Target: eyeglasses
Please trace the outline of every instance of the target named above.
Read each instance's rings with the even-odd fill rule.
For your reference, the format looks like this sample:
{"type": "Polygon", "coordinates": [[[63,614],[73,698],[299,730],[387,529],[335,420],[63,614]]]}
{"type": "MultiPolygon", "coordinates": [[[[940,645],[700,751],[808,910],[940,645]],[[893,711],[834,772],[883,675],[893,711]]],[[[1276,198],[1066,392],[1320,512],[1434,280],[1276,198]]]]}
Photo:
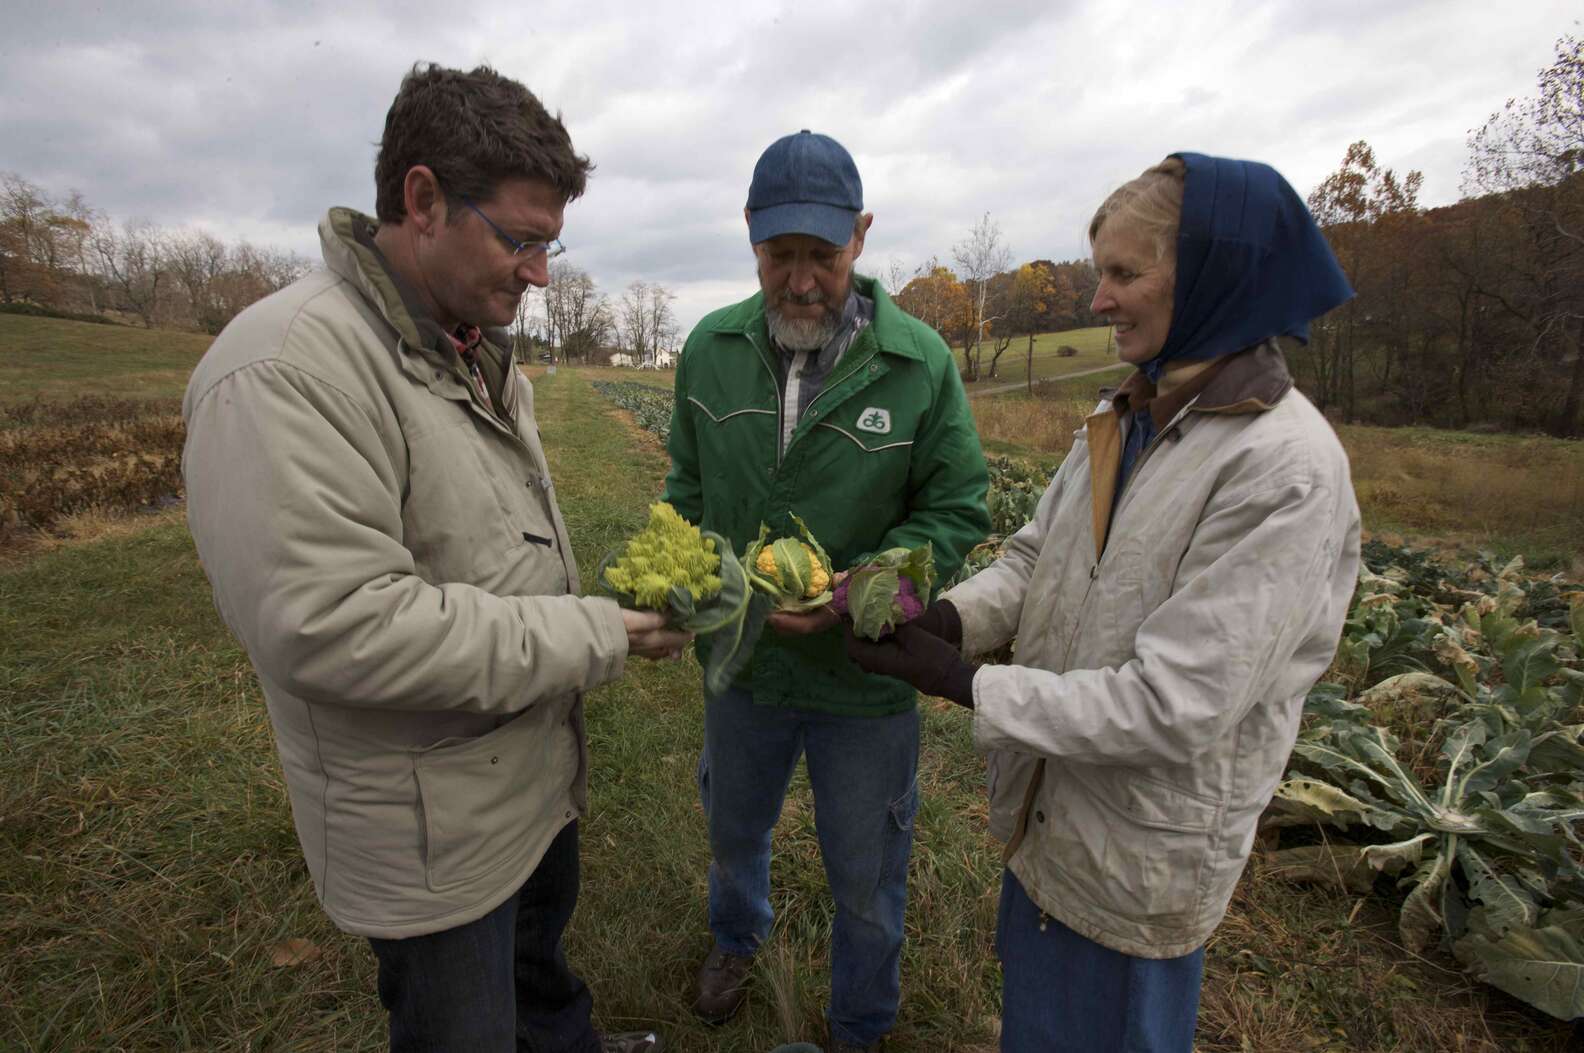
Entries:
{"type": "Polygon", "coordinates": [[[553,259],[563,254],[567,250],[559,239],[542,242],[523,242],[513,238],[492,220],[469,199],[463,195],[460,200],[487,224],[506,246],[513,256],[525,255],[529,259],[541,253],[548,259],[553,259]]]}

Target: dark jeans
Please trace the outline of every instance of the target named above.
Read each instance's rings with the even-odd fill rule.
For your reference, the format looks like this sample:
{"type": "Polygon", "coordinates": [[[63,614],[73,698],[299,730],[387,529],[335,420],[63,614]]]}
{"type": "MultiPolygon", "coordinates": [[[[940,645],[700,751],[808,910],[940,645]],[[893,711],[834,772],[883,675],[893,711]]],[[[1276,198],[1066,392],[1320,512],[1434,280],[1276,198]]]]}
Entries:
{"type": "Polygon", "coordinates": [[[885,717],[841,716],[754,703],[750,693],[734,688],[707,702],[705,717],[706,746],[699,765],[699,784],[710,836],[709,917],[716,944],[732,954],[752,956],[771,930],[770,869],[772,837],[797,760],[804,756],[815,801],[815,824],[828,883],[837,908],[832,930],[829,1022],[832,1038],[865,1047],[890,1031],[898,1013],[908,863],[918,798],[916,776],[919,747],[919,716],[916,708],[885,717]]]}
{"type": "Polygon", "coordinates": [[[592,996],[583,981],[568,969],[560,939],[575,907],[579,880],[577,823],[572,822],[554,839],[540,864],[517,893],[480,919],[445,931],[403,939],[369,939],[379,965],[378,994],[389,1015],[392,1053],[426,1053],[455,1050],[469,1053],[598,1053],[600,1045],[591,1022],[592,996]]]}
{"type": "Polygon", "coordinates": [[[1102,1050],[1124,1053],[1188,1053],[1193,1047],[1204,961],[1204,947],[1172,960],[1139,958],[1099,945],[1043,914],[1010,870],[1004,870],[997,934],[997,950],[1003,966],[1003,1016],[1000,1048],[1005,1053],[1090,1053],[1102,1050]]]}

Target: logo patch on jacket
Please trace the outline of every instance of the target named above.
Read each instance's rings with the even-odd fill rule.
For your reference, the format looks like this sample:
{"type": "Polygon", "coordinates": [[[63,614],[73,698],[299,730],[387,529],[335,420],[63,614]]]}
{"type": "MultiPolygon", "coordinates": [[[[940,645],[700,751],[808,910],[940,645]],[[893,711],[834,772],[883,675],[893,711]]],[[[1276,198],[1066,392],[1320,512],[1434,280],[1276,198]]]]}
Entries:
{"type": "Polygon", "coordinates": [[[856,427],[860,430],[876,434],[888,434],[891,430],[891,418],[888,410],[876,407],[868,407],[863,410],[856,421],[856,427]]]}

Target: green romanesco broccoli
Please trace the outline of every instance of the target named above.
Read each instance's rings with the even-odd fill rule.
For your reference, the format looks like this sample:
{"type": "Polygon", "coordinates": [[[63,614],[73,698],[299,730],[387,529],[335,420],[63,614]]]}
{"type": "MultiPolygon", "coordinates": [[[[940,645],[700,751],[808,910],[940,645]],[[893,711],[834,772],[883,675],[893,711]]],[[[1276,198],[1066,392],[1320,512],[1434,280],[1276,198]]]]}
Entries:
{"type": "Polygon", "coordinates": [[[662,610],[667,608],[672,587],[683,588],[696,603],[714,596],[721,591],[722,583],[718,572],[721,562],[714,540],[701,536],[699,529],[682,518],[671,505],[662,502],[651,505],[649,521],[643,531],[628,540],[621,555],[603,569],[604,582],[618,592],[629,594],[638,607],[662,610]]]}

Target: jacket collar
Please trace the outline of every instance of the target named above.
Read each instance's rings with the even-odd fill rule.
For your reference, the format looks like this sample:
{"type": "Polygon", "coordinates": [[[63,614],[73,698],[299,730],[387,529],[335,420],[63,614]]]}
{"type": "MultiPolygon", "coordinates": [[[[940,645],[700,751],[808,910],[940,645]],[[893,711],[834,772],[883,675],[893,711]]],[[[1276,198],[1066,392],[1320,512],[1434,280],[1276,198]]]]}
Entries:
{"type": "Polygon", "coordinates": [[[1186,408],[1196,412],[1234,414],[1263,412],[1274,407],[1291,390],[1293,382],[1282,352],[1274,340],[1265,342],[1217,360],[1191,379],[1163,395],[1157,395],[1155,386],[1141,370],[1133,373],[1111,394],[1113,410],[1123,416],[1147,407],[1157,430],[1162,430],[1186,408]]]}
{"type": "MultiPolygon", "coordinates": [[[[396,330],[407,347],[448,367],[453,366],[455,357],[448,335],[428,314],[409,285],[394,272],[373,240],[379,224],[374,218],[350,208],[332,207],[318,226],[325,265],[334,273],[354,285],[379,314],[396,330]]],[[[481,332],[492,353],[500,357],[511,346],[506,329],[485,326],[481,332]]]]}
{"type": "MultiPolygon", "coordinates": [[[[920,361],[924,358],[922,351],[905,337],[904,314],[887,295],[879,280],[854,274],[854,283],[858,293],[874,301],[874,321],[865,331],[871,333],[881,352],[920,361]]],[[[711,332],[740,334],[751,337],[767,334],[763,291],[721,312],[710,327],[711,332]]]]}

